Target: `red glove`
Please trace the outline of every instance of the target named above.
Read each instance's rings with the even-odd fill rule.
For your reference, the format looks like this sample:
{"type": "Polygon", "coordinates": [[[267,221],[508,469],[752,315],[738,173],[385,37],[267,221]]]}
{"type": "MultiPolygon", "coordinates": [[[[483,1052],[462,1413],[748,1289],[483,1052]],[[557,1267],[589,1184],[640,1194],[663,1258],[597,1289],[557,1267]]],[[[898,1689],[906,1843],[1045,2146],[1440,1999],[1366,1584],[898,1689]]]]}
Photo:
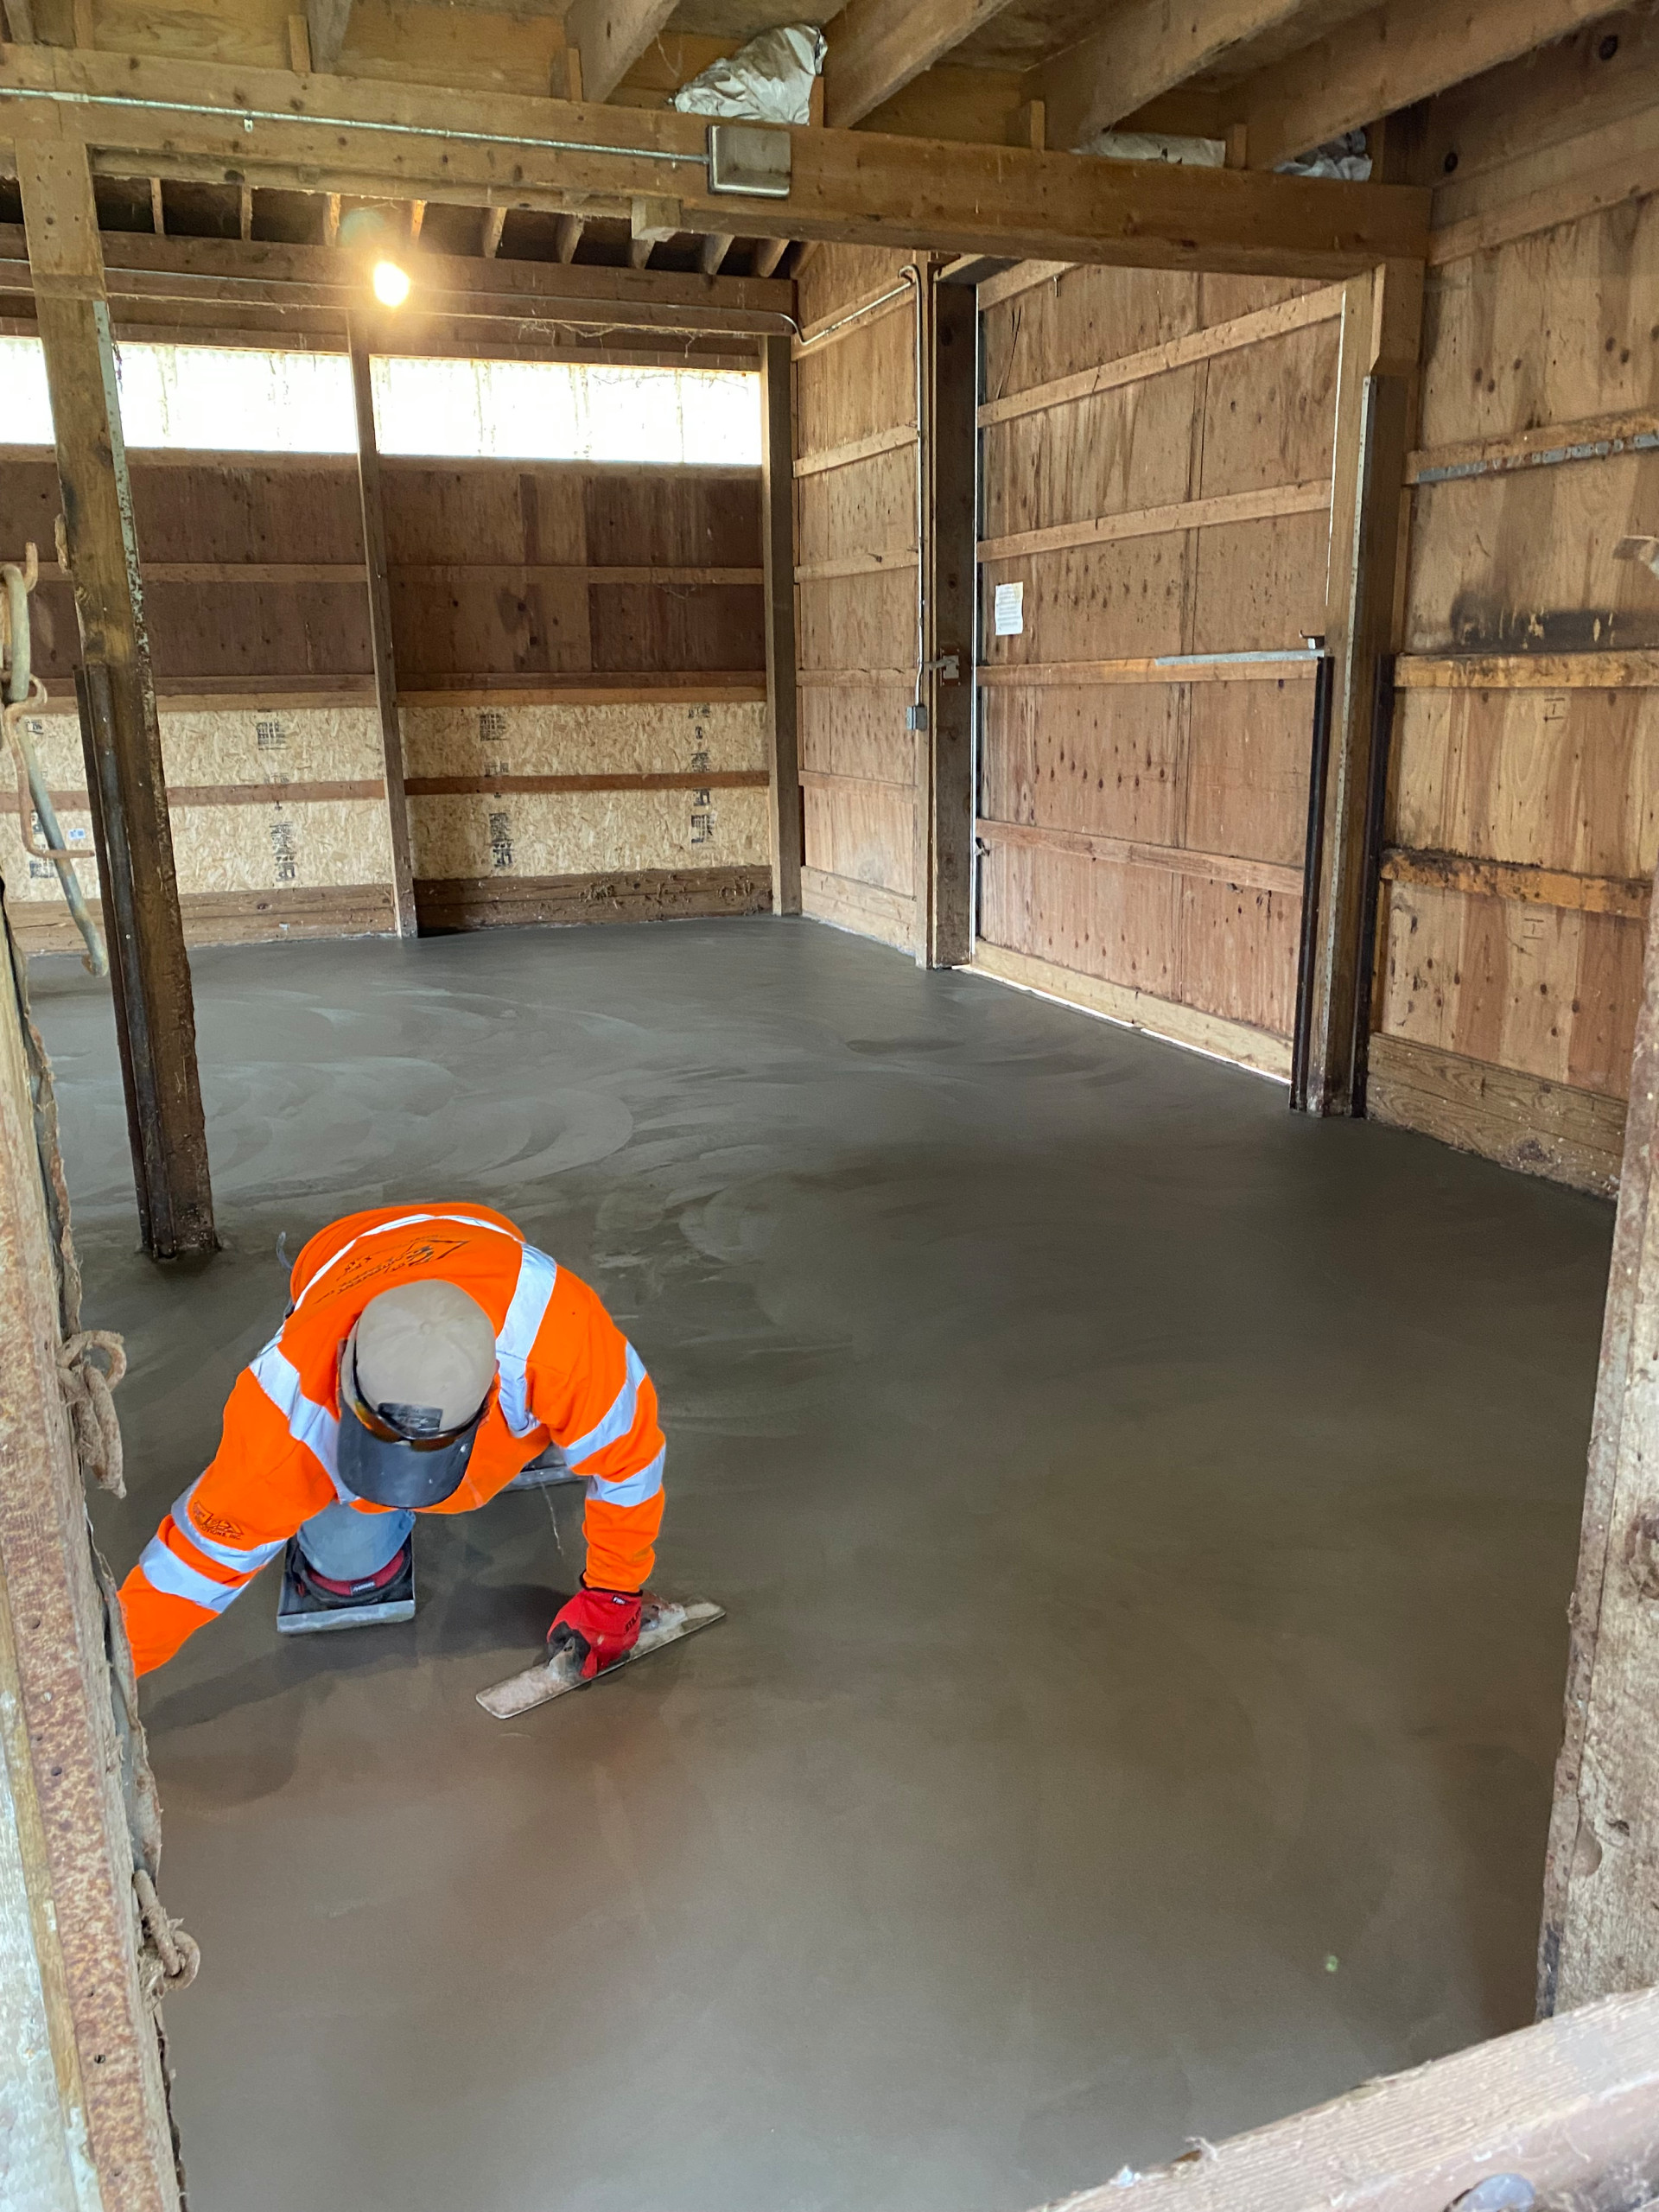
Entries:
{"type": "Polygon", "coordinates": [[[556,1617],[548,1635],[549,1646],[556,1654],[569,1646],[582,1658],[582,1679],[590,1681],[603,1669],[618,1663],[636,1644],[640,1630],[641,1605],[640,1594],[591,1588],[584,1584],[556,1617]]]}

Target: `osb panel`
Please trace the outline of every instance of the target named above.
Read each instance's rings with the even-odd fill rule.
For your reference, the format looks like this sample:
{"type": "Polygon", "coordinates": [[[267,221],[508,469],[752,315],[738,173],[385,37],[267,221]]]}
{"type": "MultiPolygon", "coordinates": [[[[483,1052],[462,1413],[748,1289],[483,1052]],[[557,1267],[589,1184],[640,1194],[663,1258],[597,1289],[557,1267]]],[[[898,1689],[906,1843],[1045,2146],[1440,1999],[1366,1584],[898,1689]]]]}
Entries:
{"type": "Polygon", "coordinates": [[[384,802],[376,800],[246,804],[213,808],[174,807],[171,810],[173,842],[180,890],[184,893],[366,884],[390,880],[391,869],[389,827],[384,802]]]}
{"type": "Polygon", "coordinates": [[[851,783],[836,787],[809,786],[803,792],[807,864],[815,869],[911,896],[913,880],[914,798],[911,789],[851,783]]]}
{"type": "MultiPolygon", "coordinates": [[[[174,806],[169,815],[179,888],[184,893],[233,893],[362,885],[390,880],[390,838],[384,804],[376,799],[251,804],[213,807],[174,806]]],[[[53,901],[61,896],[53,866],[24,853],[17,816],[0,814],[0,861],[10,898],[53,901]]],[[[72,847],[92,845],[90,817],[83,811],[69,809],[60,815],[60,824],[72,847]]],[[[77,868],[84,888],[90,896],[98,889],[98,868],[90,859],[77,868]]]]}
{"type": "Polygon", "coordinates": [[[798,282],[798,319],[803,327],[824,321],[901,281],[902,268],[912,257],[906,251],[831,245],[819,247],[798,282]]]}
{"type": "Polygon", "coordinates": [[[1175,995],[1182,1002],[1288,1036],[1294,1022],[1300,902],[1297,899],[1199,879],[1179,878],[1179,950],[1175,995]]]}
{"type": "Polygon", "coordinates": [[[800,457],[817,454],[900,424],[915,425],[914,309],[901,301],[829,340],[817,352],[809,351],[795,363],[796,452],[800,457]]]}
{"type": "Polygon", "coordinates": [[[913,570],[877,573],[803,582],[798,590],[798,635],[799,665],[807,671],[818,670],[913,667],[916,657],[916,586],[913,570]]]}
{"type": "Polygon", "coordinates": [[[1185,821],[1179,842],[1189,849],[1300,866],[1304,854],[1314,686],[1310,681],[1198,684],[1190,686],[1185,821]]]}
{"type": "Polygon", "coordinates": [[[915,737],[904,726],[905,692],[895,686],[842,684],[803,686],[798,692],[798,724],[801,766],[809,771],[907,784],[912,779],[915,737]]]}
{"type": "Polygon", "coordinates": [[[1161,844],[1179,842],[1183,693],[1191,687],[1173,684],[1065,689],[988,689],[982,694],[982,808],[991,819],[1093,831],[1161,844]]]}
{"type": "Polygon", "coordinates": [[[704,704],[550,705],[480,708],[458,705],[401,709],[400,718],[408,776],[636,774],[709,769],[716,772],[764,768],[766,764],[766,709],[764,703],[712,702],[704,704]]]}
{"type": "Polygon", "coordinates": [[[1413,886],[1389,887],[1382,1027],[1383,1032],[1555,1081],[1622,1097],[1627,1095],[1635,1017],[1639,1001],[1644,927],[1637,922],[1413,886]]]}
{"type": "MultiPolygon", "coordinates": [[[[168,785],[190,785],[380,779],[384,773],[378,715],[372,705],[326,709],[307,708],[165,712],[160,717],[164,763],[168,785]]],[[[69,739],[74,755],[77,783],[83,781],[78,733],[69,739]]],[[[67,716],[48,718],[74,732],[73,719],[67,716]]]]}
{"type": "Polygon", "coordinates": [[[1429,446],[1488,437],[1607,412],[1652,406],[1659,384],[1659,202],[1639,199],[1452,264],[1433,275],[1426,300],[1421,442],[1429,446]]]}
{"type": "Polygon", "coordinates": [[[1166,870],[1129,866],[1078,855],[996,846],[981,865],[980,935],[995,944],[1166,998],[1178,997],[1177,935],[1179,879],[1166,870]]]}
{"type": "Polygon", "coordinates": [[[985,563],[981,570],[985,604],[982,628],[988,660],[995,665],[1154,656],[1183,651],[1186,532],[1171,534],[985,563]],[[990,607],[996,583],[1024,581],[1024,635],[1000,639],[994,637],[990,607]]]}
{"type": "Polygon", "coordinates": [[[421,797],[410,800],[413,871],[421,879],[507,878],[766,862],[768,854],[766,792],[757,789],[715,790],[706,803],[693,791],[645,791],[421,797]]]}
{"type": "Polygon", "coordinates": [[[1648,876],[1659,862],[1659,695],[1648,690],[1550,692],[1529,690],[1486,692],[1405,691],[1395,701],[1393,842],[1595,875],[1648,876]]]}
{"type": "Polygon", "coordinates": [[[1407,649],[1423,653],[1446,650],[1579,650],[1659,644],[1659,583],[1641,563],[1614,560],[1617,541],[1626,533],[1651,531],[1659,512],[1659,454],[1646,454],[1420,486],[1414,495],[1407,624],[1407,649]]]}
{"type": "Polygon", "coordinates": [[[1196,588],[1191,650],[1200,652],[1268,650],[1299,646],[1306,634],[1324,629],[1329,533],[1328,515],[1320,511],[1208,528],[1195,533],[1196,588]]]}
{"type": "Polygon", "coordinates": [[[1327,321],[1230,353],[1205,365],[1202,469],[1198,495],[1206,498],[1320,479],[1331,473],[1339,325],[1327,321]]]}
{"type": "Polygon", "coordinates": [[[799,479],[796,487],[798,524],[797,561],[803,565],[862,552],[887,552],[914,546],[916,538],[917,450],[914,444],[799,479]]]}
{"type": "Polygon", "coordinates": [[[1205,365],[1197,365],[991,426],[984,435],[984,536],[992,537],[1180,502],[1192,495],[1192,431],[1205,377],[1205,365]]]}

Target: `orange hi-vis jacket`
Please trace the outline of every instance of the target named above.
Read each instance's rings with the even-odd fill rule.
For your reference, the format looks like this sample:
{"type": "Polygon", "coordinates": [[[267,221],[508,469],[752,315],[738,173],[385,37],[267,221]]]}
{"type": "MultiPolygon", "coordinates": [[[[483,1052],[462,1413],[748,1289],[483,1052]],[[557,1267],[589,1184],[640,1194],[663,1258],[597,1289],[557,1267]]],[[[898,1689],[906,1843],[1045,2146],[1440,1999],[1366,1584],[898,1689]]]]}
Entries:
{"type": "Polygon", "coordinates": [[[368,1301],[380,1292],[418,1280],[442,1279],[471,1294],[497,1329],[497,1379],[461,1484],[451,1497],[423,1510],[452,1514],[480,1507],[554,1442],[587,1480],[588,1578],[597,1587],[634,1592],[650,1574],[661,1516],[664,1448],[653,1387],[639,1360],[590,1287],[531,1245],[506,1217],[479,1205],[384,1207],[347,1217],[308,1241],[291,1272],[289,1308],[277,1333],[236,1381],[226,1409],[219,1449],[206,1471],[175,1503],[119,1592],[138,1673],[170,1659],[191,1633],[224,1611],[304,1522],[340,1499],[365,1513],[387,1510],[355,1497],[337,1476],[339,1351],[368,1301]]]}

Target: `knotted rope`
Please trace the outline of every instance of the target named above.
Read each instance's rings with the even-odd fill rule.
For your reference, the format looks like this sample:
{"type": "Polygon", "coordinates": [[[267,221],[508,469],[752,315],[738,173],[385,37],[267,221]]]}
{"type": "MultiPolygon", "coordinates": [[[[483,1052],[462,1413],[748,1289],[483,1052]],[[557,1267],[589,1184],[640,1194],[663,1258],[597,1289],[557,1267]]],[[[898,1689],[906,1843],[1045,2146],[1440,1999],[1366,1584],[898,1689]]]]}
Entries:
{"type": "Polygon", "coordinates": [[[118,1497],[125,1497],[121,1432],[111,1393],[126,1372],[127,1360],[122,1337],[110,1331],[79,1331],[60,1344],[58,1359],[59,1380],[81,1467],[105,1491],[118,1497]],[[101,1354],[108,1363],[107,1372],[94,1362],[94,1354],[101,1354]]]}
{"type": "Polygon", "coordinates": [[[161,1904],[152,1878],[143,1866],[134,1869],[133,1882],[149,1954],[140,1960],[145,2001],[156,2005],[165,1991],[178,1992],[188,1987],[197,1975],[200,1962],[200,1947],[178,1922],[161,1904]]]}

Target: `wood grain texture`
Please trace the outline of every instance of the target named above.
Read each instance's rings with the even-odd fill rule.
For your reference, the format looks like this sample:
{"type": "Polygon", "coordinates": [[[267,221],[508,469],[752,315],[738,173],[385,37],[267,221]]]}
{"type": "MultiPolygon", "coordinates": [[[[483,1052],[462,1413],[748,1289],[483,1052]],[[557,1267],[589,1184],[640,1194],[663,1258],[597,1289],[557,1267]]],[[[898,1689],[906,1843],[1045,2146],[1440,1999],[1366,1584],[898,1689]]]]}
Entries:
{"type": "Polygon", "coordinates": [[[1058,964],[982,941],[977,947],[971,970],[1038,993],[1169,1041],[1224,1058],[1281,1079],[1289,1077],[1289,1049],[1285,1040],[1234,1020],[1211,1015],[1135,988],[1120,987],[1058,964]]]}
{"type": "Polygon", "coordinates": [[[1367,1116],[1395,1127],[1418,1131],[1513,1168],[1608,1198],[1617,1192],[1626,1114],[1621,1100],[1520,1074],[1455,1053],[1394,1036],[1380,1035],[1372,1040],[1367,1098],[1367,1116]]]}
{"type": "Polygon", "coordinates": [[[772,899],[769,868],[759,867],[623,870],[520,878],[507,883],[494,876],[460,879],[416,879],[416,892],[423,934],[502,926],[558,925],[695,918],[768,912],[772,899]]]}

